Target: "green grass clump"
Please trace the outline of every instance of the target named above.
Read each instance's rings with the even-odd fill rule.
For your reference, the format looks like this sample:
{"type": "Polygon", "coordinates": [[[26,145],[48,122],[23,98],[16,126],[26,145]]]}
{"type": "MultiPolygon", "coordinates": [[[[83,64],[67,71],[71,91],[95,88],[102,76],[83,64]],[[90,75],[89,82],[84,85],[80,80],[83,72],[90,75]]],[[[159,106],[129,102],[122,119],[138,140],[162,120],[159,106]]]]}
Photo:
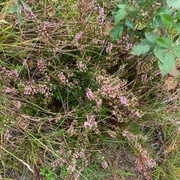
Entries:
{"type": "Polygon", "coordinates": [[[117,3],[113,1],[108,2],[100,1],[51,1],[12,1],[5,1],[0,1],[0,126],[0,179],[23,179],[27,180],[42,179],[48,180],[67,179],[109,180],[130,179],[171,179],[175,180],[180,178],[179,162],[178,157],[180,148],[179,143],[178,85],[171,89],[167,89],[157,67],[157,62],[150,54],[146,57],[137,58],[129,54],[130,49],[138,42],[139,38],[134,41],[124,33],[117,43],[110,38],[110,31],[114,25],[111,17],[111,13],[117,3]]]}

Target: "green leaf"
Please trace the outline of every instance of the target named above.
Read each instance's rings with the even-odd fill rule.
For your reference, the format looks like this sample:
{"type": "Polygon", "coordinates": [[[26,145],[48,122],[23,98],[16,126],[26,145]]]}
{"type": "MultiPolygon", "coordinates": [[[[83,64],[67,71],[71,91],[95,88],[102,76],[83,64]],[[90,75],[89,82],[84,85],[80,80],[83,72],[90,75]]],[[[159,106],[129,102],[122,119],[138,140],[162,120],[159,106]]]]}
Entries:
{"type": "Polygon", "coordinates": [[[168,6],[173,8],[176,9],[180,9],[180,0],[167,0],[167,2],[168,6]]]}
{"type": "Polygon", "coordinates": [[[135,30],[134,24],[133,21],[132,21],[128,19],[125,21],[125,25],[129,28],[135,30]]]}
{"type": "Polygon", "coordinates": [[[154,16],[153,19],[153,26],[159,28],[160,28],[164,25],[163,24],[162,20],[160,16],[154,16]]]}
{"type": "Polygon", "coordinates": [[[161,15],[161,14],[165,14],[172,15],[173,11],[173,9],[172,8],[164,7],[159,7],[161,8],[157,9],[156,14],[161,15]]]}
{"type": "Polygon", "coordinates": [[[118,40],[123,31],[123,25],[119,24],[118,24],[111,30],[110,35],[113,41],[114,40],[118,40]]]}
{"type": "Polygon", "coordinates": [[[140,42],[140,45],[147,45],[151,47],[153,46],[153,43],[149,42],[146,38],[144,39],[140,42]]]}
{"type": "Polygon", "coordinates": [[[169,38],[161,37],[157,39],[156,42],[156,43],[162,47],[169,49],[171,46],[171,42],[169,38]]]}
{"type": "Polygon", "coordinates": [[[32,11],[29,5],[22,0],[21,1],[23,5],[28,11],[32,11]]]}
{"type": "Polygon", "coordinates": [[[174,24],[174,20],[173,19],[170,15],[166,14],[161,14],[161,18],[162,20],[164,25],[168,26],[172,26],[174,24]]]}
{"type": "Polygon", "coordinates": [[[164,57],[167,50],[168,49],[165,49],[159,46],[155,46],[154,50],[154,54],[162,63],[164,58],[164,57]]]}
{"type": "Polygon", "coordinates": [[[171,72],[175,67],[175,60],[174,55],[168,52],[166,52],[164,56],[163,62],[159,61],[158,62],[159,67],[161,71],[162,76],[166,75],[166,74],[171,72]]]}
{"type": "Polygon", "coordinates": [[[172,40],[173,44],[175,44],[177,40],[178,43],[179,36],[180,38],[180,35],[175,35],[177,36],[174,36],[172,40]]]}
{"type": "Polygon", "coordinates": [[[179,10],[176,15],[177,20],[180,20],[180,10],[179,10]]]}
{"type": "Polygon", "coordinates": [[[19,0],[14,0],[15,5],[19,6],[19,0]]]}
{"type": "Polygon", "coordinates": [[[14,5],[13,5],[9,8],[8,13],[14,14],[12,13],[18,13],[18,6],[14,5]]]}
{"type": "Polygon", "coordinates": [[[180,58],[180,45],[176,45],[172,47],[172,49],[173,53],[177,56],[176,57],[180,58]]]}
{"type": "Polygon", "coordinates": [[[138,45],[133,47],[131,51],[130,50],[130,54],[139,56],[146,53],[150,50],[151,46],[147,45],[144,45],[140,44],[138,45]]]}
{"type": "Polygon", "coordinates": [[[18,16],[18,22],[19,26],[22,26],[23,24],[23,20],[21,14],[18,14],[17,18],[18,16]]]}
{"type": "Polygon", "coordinates": [[[180,33],[180,22],[177,22],[174,26],[173,28],[178,32],[176,33],[180,33]]]}
{"type": "Polygon", "coordinates": [[[125,9],[126,7],[126,5],[124,4],[119,4],[116,6],[120,9],[125,9]]]}
{"type": "Polygon", "coordinates": [[[118,10],[114,16],[115,25],[117,25],[121,20],[125,18],[126,14],[126,10],[125,9],[122,9],[118,10]]]}
{"type": "Polygon", "coordinates": [[[154,43],[155,43],[157,39],[159,36],[156,34],[152,32],[146,32],[145,35],[146,38],[149,42],[154,43]]]}

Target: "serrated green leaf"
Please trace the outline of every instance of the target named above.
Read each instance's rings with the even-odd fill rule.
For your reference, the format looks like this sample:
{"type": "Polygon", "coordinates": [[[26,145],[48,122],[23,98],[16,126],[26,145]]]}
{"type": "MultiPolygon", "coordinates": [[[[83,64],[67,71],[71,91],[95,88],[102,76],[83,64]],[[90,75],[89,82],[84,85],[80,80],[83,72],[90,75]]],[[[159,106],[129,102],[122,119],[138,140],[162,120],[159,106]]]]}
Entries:
{"type": "Polygon", "coordinates": [[[139,45],[133,47],[131,51],[130,50],[130,54],[139,56],[143,54],[145,54],[150,50],[151,46],[147,45],[143,45],[139,44],[139,45]]]}
{"type": "Polygon", "coordinates": [[[162,63],[164,58],[164,57],[167,50],[168,49],[165,49],[159,46],[155,46],[154,50],[154,54],[162,63]]]}
{"type": "Polygon", "coordinates": [[[152,32],[146,32],[145,35],[146,38],[149,42],[154,43],[155,43],[157,39],[159,36],[156,34],[152,32]]]}
{"type": "Polygon", "coordinates": [[[128,19],[128,20],[125,21],[125,25],[129,28],[135,30],[134,24],[133,21],[132,21],[128,19]]]}
{"type": "Polygon", "coordinates": [[[172,50],[176,57],[180,58],[180,45],[176,45],[172,47],[172,50]]]}
{"type": "Polygon", "coordinates": [[[144,39],[140,42],[140,45],[147,45],[151,47],[153,46],[153,43],[149,42],[146,38],[144,39]]]}
{"type": "Polygon", "coordinates": [[[173,9],[172,8],[164,7],[159,7],[161,8],[157,9],[156,14],[161,15],[161,14],[165,14],[172,15],[173,11],[173,9]]]}
{"type": "Polygon", "coordinates": [[[160,16],[154,16],[153,19],[153,26],[159,28],[163,26],[163,24],[162,20],[160,16]]]}
{"type": "Polygon", "coordinates": [[[166,74],[171,72],[175,67],[175,60],[174,55],[168,52],[166,52],[164,56],[163,62],[159,61],[158,62],[159,67],[161,71],[162,76],[166,75],[166,74]]]}
{"type": "Polygon", "coordinates": [[[171,42],[169,38],[161,37],[157,39],[156,42],[156,43],[162,47],[169,49],[171,46],[171,42]]]}
{"type": "Polygon", "coordinates": [[[125,9],[122,9],[118,10],[114,16],[115,25],[117,25],[121,20],[125,18],[126,14],[126,10],[125,9]]]}
{"type": "Polygon", "coordinates": [[[174,20],[173,19],[170,15],[166,14],[161,14],[161,18],[162,20],[164,25],[168,26],[172,26],[174,24],[174,20]]]}
{"type": "Polygon", "coordinates": [[[180,33],[180,22],[177,22],[174,26],[173,28],[178,32],[176,33],[180,33]]]}
{"type": "Polygon", "coordinates": [[[173,8],[176,9],[180,9],[180,0],[167,0],[167,4],[168,6],[173,8]]]}
{"type": "Polygon", "coordinates": [[[110,35],[113,41],[114,40],[118,40],[121,35],[123,31],[123,25],[119,24],[118,24],[110,31],[110,35]]]}

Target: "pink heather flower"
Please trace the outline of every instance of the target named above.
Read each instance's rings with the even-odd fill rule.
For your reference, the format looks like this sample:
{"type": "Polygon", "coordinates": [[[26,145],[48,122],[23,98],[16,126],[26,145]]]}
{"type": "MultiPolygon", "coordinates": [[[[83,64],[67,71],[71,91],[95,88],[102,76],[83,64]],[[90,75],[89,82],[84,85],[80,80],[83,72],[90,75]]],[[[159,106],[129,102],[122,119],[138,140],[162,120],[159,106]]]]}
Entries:
{"type": "Polygon", "coordinates": [[[141,153],[141,158],[143,163],[144,162],[148,167],[152,168],[156,166],[156,162],[151,158],[148,158],[148,154],[147,151],[143,150],[141,153]]]}
{"type": "Polygon", "coordinates": [[[41,59],[39,59],[37,63],[38,70],[41,72],[44,72],[46,68],[46,64],[45,60],[41,59]]]}
{"type": "Polygon", "coordinates": [[[84,123],[84,128],[87,129],[87,128],[92,129],[94,126],[96,130],[97,126],[97,121],[96,123],[94,115],[90,114],[89,114],[85,117],[87,117],[87,121],[85,122],[84,123]]]}
{"type": "Polygon", "coordinates": [[[82,36],[83,32],[81,30],[80,32],[76,34],[72,42],[73,42],[74,45],[77,46],[80,44],[78,42],[79,40],[82,36]]]}
{"type": "Polygon", "coordinates": [[[77,67],[78,67],[80,71],[82,71],[86,69],[86,65],[81,61],[78,61],[77,63],[77,67]]]}
{"type": "Polygon", "coordinates": [[[105,170],[108,166],[108,163],[104,160],[103,159],[102,166],[105,170]]]}
{"type": "Polygon", "coordinates": [[[69,165],[67,169],[67,171],[71,172],[70,173],[74,172],[75,168],[75,167],[74,163],[73,165],[69,165]]]}
{"type": "Polygon", "coordinates": [[[13,93],[13,94],[17,91],[13,88],[6,87],[5,92],[8,93],[13,93]]]}
{"type": "Polygon", "coordinates": [[[140,113],[137,111],[133,114],[139,118],[141,118],[142,117],[140,113]]]}
{"type": "Polygon", "coordinates": [[[108,46],[106,48],[106,52],[109,53],[112,51],[113,45],[113,44],[108,42],[108,46]]]}
{"type": "Polygon", "coordinates": [[[105,17],[104,12],[104,8],[99,7],[99,14],[97,18],[97,20],[99,24],[103,24],[105,17]]]}
{"type": "Polygon", "coordinates": [[[24,90],[24,94],[29,95],[33,93],[33,89],[32,86],[28,85],[26,86],[25,86],[24,90]]]}
{"type": "Polygon", "coordinates": [[[66,78],[63,72],[62,71],[59,75],[58,73],[59,80],[64,84],[66,84],[66,78]]]}
{"type": "Polygon", "coordinates": [[[96,101],[96,104],[99,108],[102,104],[102,99],[100,99],[96,101]]]}
{"type": "Polygon", "coordinates": [[[56,167],[60,164],[60,160],[58,159],[56,160],[50,164],[52,167],[56,167]]]}
{"type": "Polygon", "coordinates": [[[3,78],[9,82],[12,80],[15,81],[18,79],[19,75],[18,71],[16,70],[9,70],[3,69],[4,72],[3,73],[6,77],[3,78]]]}
{"type": "Polygon", "coordinates": [[[27,10],[28,9],[24,6],[22,6],[22,9],[24,13],[27,18],[27,19],[32,20],[37,20],[36,16],[34,16],[36,15],[32,13],[34,12],[27,10]]]}
{"type": "Polygon", "coordinates": [[[15,105],[18,110],[21,108],[21,102],[20,101],[16,101],[15,105]]]}
{"type": "Polygon", "coordinates": [[[83,171],[83,168],[81,168],[74,176],[74,180],[78,180],[81,172],[83,171]]]}
{"type": "Polygon", "coordinates": [[[88,92],[87,90],[86,95],[89,100],[95,100],[97,97],[93,94],[92,90],[88,88],[88,92]]]}
{"type": "Polygon", "coordinates": [[[128,101],[126,97],[120,97],[120,104],[127,106],[129,106],[129,105],[128,101]]]}

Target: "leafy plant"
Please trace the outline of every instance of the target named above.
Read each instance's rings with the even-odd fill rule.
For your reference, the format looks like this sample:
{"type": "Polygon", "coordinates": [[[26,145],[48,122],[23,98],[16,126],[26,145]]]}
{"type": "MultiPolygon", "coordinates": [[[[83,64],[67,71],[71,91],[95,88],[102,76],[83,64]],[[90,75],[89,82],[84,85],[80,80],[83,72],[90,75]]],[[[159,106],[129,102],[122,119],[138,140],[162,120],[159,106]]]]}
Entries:
{"type": "Polygon", "coordinates": [[[135,36],[140,37],[141,41],[139,45],[134,46],[130,52],[130,54],[139,56],[145,54],[154,55],[158,60],[158,65],[161,71],[162,76],[164,76],[172,71],[176,66],[176,59],[179,58],[179,47],[180,49],[179,42],[180,23],[179,20],[180,13],[179,6],[179,2],[170,0],[167,3],[168,7],[166,7],[166,3],[162,1],[162,7],[156,9],[155,14],[151,15],[148,21],[143,23],[143,27],[139,35],[138,30],[138,26],[135,26],[136,22],[134,18],[129,19],[132,12],[138,12],[137,16],[141,17],[143,22],[143,17],[139,15],[141,11],[141,14],[145,10],[143,4],[140,7],[139,11],[136,7],[132,8],[132,4],[117,4],[118,11],[111,13],[113,14],[115,26],[111,31],[111,37],[114,42],[119,39],[123,32],[135,35],[135,36]],[[129,28],[132,31],[128,31],[129,28]]]}
{"type": "Polygon", "coordinates": [[[57,176],[55,172],[51,169],[49,169],[41,168],[40,171],[40,175],[44,176],[45,178],[45,180],[56,180],[57,176]]]}

